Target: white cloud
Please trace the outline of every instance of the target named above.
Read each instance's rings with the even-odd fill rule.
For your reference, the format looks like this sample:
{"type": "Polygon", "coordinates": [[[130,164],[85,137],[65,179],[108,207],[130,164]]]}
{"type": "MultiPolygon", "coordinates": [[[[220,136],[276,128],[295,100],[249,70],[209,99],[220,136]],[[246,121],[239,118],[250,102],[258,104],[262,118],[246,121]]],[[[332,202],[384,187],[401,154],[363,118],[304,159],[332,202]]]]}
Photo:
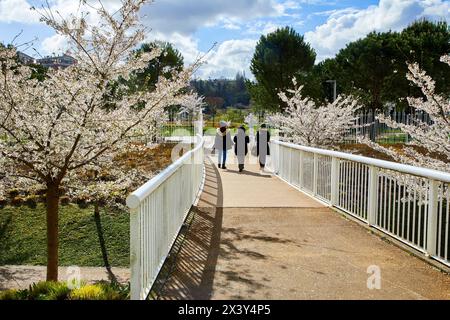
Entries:
{"type": "Polygon", "coordinates": [[[261,35],[266,35],[275,31],[279,28],[281,28],[285,26],[271,21],[255,21],[257,22],[252,22],[247,24],[246,29],[244,32],[245,34],[257,36],[259,37],[261,35]]]}
{"type": "Polygon", "coordinates": [[[147,41],[154,41],[156,40],[160,41],[169,42],[182,53],[184,58],[185,64],[190,64],[197,60],[201,54],[198,48],[199,44],[197,39],[189,35],[185,35],[175,32],[171,34],[166,34],[158,32],[151,32],[146,40],[147,41]]]}
{"type": "Polygon", "coordinates": [[[284,14],[278,3],[274,0],[213,0],[215,1],[207,0],[186,1],[174,0],[156,1],[151,5],[144,8],[143,13],[146,15],[145,22],[159,32],[170,34],[174,32],[191,35],[204,26],[215,26],[227,21],[235,28],[240,24],[252,19],[263,17],[278,16],[284,14]]]}
{"type": "Polygon", "coordinates": [[[191,36],[182,35],[178,33],[174,33],[168,36],[162,33],[153,33],[151,37],[146,40],[150,41],[157,40],[170,42],[183,54],[184,58],[185,64],[191,64],[201,57],[207,62],[199,68],[194,77],[205,79],[210,78],[234,78],[237,72],[245,72],[247,76],[252,76],[249,68],[251,60],[253,56],[257,40],[252,39],[232,40],[225,41],[219,44],[208,53],[200,50],[198,40],[191,36]]]}
{"type": "Polygon", "coordinates": [[[284,6],[284,10],[291,9],[289,10],[299,9],[301,8],[300,4],[298,2],[291,0],[286,0],[282,5],[284,6]]]}
{"type": "MultiPolygon", "coordinates": [[[[46,7],[46,2],[41,0],[33,2],[29,0],[0,0],[0,23],[9,23],[14,22],[30,24],[39,23],[40,14],[38,13],[42,10],[42,6],[46,7]],[[30,10],[33,6],[36,10],[30,10]]],[[[61,15],[62,17],[66,17],[70,14],[77,14],[80,7],[78,0],[49,0],[48,2],[52,11],[56,15],[61,15]]],[[[102,2],[108,10],[117,10],[120,6],[121,0],[103,0],[102,2]]],[[[90,22],[98,20],[98,16],[95,14],[95,10],[92,8],[88,9],[89,14],[87,18],[90,22]]],[[[92,3],[94,6],[99,4],[92,3]]]]}
{"type": "Polygon", "coordinates": [[[44,39],[41,44],[42,51],[41,54],[46,55],[58,55],[64,53],[68,48],[68,43],[67,38],[58,34],[54,35],[44,39]]]}
{"type": "Polygon", "coordinates": [[[31,10],[31,5],[25,0],[0,0],[0,22],[11,23],[17,22],[28,23],[35,23],[39,21],[39,17],[36,12],[31,10]]]}
{"type": "Polygon", "coordinates": [[[237,72],[245,72],[246,76],[251,76],[251,73],[249,69],[251,60],[252,59],[257,41],[252,39],[242,39],[240,40],[229,40],[222,43],[207,56],[207,64],[201,67],[196,76],[204,79],[207,78],[218,78],[222,77],[229,78],[233,78],[237,72]]]}
{"type": "Polygon", "coordinates": [[[435,20],[445,20],[449,21],[450,15],[450,2],[441,0],[380,0],[378,5],[362,9],[346,8],[348,9],[330,11],[328,19],[326,23],[315,28],[315,30],[305,34],[305,39],[312,44],[318,54],[318,61],[333,56],[348,43],[356,40],[364,36],[373,31],[377,31],[381,32],[391,30],[399,31],[404,28],[414,20],[425,17],[435,20]]]}

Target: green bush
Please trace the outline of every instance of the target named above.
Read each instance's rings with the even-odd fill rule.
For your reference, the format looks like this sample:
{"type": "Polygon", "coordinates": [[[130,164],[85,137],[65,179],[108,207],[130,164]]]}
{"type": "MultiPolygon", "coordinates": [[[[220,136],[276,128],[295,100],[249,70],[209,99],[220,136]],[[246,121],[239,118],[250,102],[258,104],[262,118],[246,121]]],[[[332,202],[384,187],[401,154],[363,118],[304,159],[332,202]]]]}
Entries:
{"type": "Polygon", "coordinates": [[[61,205],[66,206],[68,206],[70,203],[70,198],[66,196],[62,196],[60,199],[60,201],[61,205]]]}
{"type": "Polygon", "coordinates": [[[89,203],[87,199],[83,198],[79,198],[75,201],[76,203],[80,209],[87,209],[89,207],[89,203]]]}
{"type": "Polygon", "coordinates": [[[26,197],[24,200],[25,206],[26,204],[29,208],[34,209],[37,207],[37,203],[39,202],[39,197],[34,195],[33,195],[26,197]]]}
{"type": "Polygon", "coordinates": [[[70,300],[106,300],[104,291],[101,286],[97,285],[85,285],[87,286],[83,286],[78,289],[74,289],[70,294],[70,300]]]}
{"type": "Polygon", "coordinates": [[[129,299],[129,286],[123,286],[119,284],[104,282],[100,282],[96,284],[84,284],[80,287],[72,290],[68,287],[66,282],[40,282],[30,286],[29,289],[23,290],[7,290],[0,293],[0,300],[125,300],[129,299]]]}
{"type": "Polygon", "coordinates": [[[1,291],[0,294],[0,300],[22,300],[19,298],[18,291],[19,290],[8,290],[4,291],[1,291]]]}
{"type": "Polygon", "coordinates": [[[111,283],[107,282],[104,281],[97,284],[102,287],[105,296],[105,300],[128,300],[130,297],[130,289],[129,285],[125,286],[117,283],[111,283]]]}
{"type": "Polygon", "coordinates": [[[66,300],[70,292],[70,290],[65,282],[40,282],[31,286],[30,287],[28,297],[29,300],[66,300]]]}
{"type": "Polygon", "coordinates": [[[21,196],[18,196],[14,197],[11,201],[11,205],[16,207],[20,207],[23,204],[24,200],[21,196]]]}

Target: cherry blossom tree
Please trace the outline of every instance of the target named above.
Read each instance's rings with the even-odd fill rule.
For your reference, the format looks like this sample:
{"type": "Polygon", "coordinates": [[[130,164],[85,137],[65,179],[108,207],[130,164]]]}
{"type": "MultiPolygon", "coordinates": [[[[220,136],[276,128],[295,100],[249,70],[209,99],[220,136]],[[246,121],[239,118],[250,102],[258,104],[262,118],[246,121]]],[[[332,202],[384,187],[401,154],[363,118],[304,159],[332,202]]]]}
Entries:
{"type": "Polygon", "coordinates": [[[118,88],[127,94],[115,95],[114,108],[108,107],[108,97],[112,96],[112,83],[120,83],[129,79],[130,75],[144,68],[161,53],[157,49],[137,55],[133,52],[146,36],[146,31],[139,21],[139,10],[149,1],[145,0],[123,0],[120,9],[110,13],[99,0],[95,5],[81,0],[79,13],[63,17],[53,12],[49,7],[38,10],[42,16],[41,20],[68,40],[71,55],[78,63],[66,69],[49,70],[42,82],[31,78],[31,69],[16,62],[16,51],[12,48],[0,48],[0,192],[5,193],[10,187],[46,190],[47,234],[47,280],[58,280],[58,219],[60,199],[63,193],[72,197],[87,194],[95,196],[107,196],[124,190],[147,178],[143,173],[136,170],[124,171],[114,166],[115,160],[121,153],[143,147],[133,143],[140,132],[147,129],[166,107],[187,101],[192,104],[199,100],[185,90],[198,63],[179,71],[174,71],[170,80],[160,76],[153,91],[143,91],[131,93],[125,88],[118,88]],[[95,23],[89,23],[86,14],[93,11],[99,18],[95,23]]]}
{"type": "MultiPolygon", "coordinates": [[[[408,65],[409,71],[407,77],[412,83],[420,88],[424,97],[416,98],[412,97],[408,98],[409,105],[416,110],[427,112],[431,120],[430,122],[424,122],[418,119],[410,124],[403,124],[383,115],[378,116],[379,121],[386,124],[391,128],[400,129],[411,137],[411,142],[403,148],[401,153],[391,148],[363,139],[360,140],[369,146],[390,156],[397,161],[403,163],[448,172],[450,172],[450,100],[446,96],[435,93],[435,81],[423,71],[417,63],[408,65]]],[[[450,56],[446,55],[441,58],[441,62],[450,66],[450,56]]]]}
{"type": "Polygon", "coordinates": [[[298,87],[296,79],[293,79],[294,89],[279,93],[279,97],[287,106],[286,110],[282,113],[267,116],[267,122],[272,126],[279,129],[285,138],[302,145],[316,147],[331,147],[343,141],[345,135],[350,129],[355,128],[356,112],[360,107],[357,101],[350,97],[339,96],[335,102],[317,106],[315,102],[308,98],[303,97],[301,93],[303,86],[298,87]]]}

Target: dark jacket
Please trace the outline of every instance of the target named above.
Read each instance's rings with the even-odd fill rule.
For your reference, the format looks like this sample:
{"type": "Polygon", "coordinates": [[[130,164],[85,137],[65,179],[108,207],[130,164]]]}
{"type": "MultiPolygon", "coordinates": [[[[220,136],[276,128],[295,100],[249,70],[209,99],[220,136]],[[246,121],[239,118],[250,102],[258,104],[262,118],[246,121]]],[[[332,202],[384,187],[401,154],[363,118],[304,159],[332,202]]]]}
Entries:
{"type": "MultiPolygon", "coordinates": [[[[233,140],[235,144],[234,151],[235,151],[235,155],[238,155],[238,144],[241,143],[241,138],[243,141],[243,137],[239,137],[239,132],[234,138],[233,140]]],[[[245,155],[249,154],[248,153],[248,145],[250,141],[250,139],[248,135],[245,135],[245,155]]],[[[244,132],[243,135],[245,134],[244,132]]]]}
{"type": "Polygon", "coordinates": [[[270,155],[270,149],[269,144],[271,137],[270,133],[269,131],[265,129],[260,129],[262,130],[259,130],[256,137],[257,143],[257,156],[261,155],[260,154],[260,150],[264,150],[264,146],[260,146],[260,142],[262,143],[266,143],[266,147],[267,153],[266,155],[270,155]]]}

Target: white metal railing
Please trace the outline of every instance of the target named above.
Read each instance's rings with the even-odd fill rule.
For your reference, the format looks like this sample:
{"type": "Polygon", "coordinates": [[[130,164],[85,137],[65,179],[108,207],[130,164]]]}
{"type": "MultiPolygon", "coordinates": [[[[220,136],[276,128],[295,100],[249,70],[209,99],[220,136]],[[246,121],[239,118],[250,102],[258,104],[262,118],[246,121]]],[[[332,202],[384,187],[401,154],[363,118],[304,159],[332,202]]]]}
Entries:
{"type": "Polygon", "coordinates": [[[138,300],[146,299],[167,257],[192,206],[200,193],[204,176],[203,148],[204,144],[203,136],[198,135],[197,147],[184,155],[165,170],[133,193],[127,199],[127,205],[131,210],[130,225],[130,258],[131,280],[131,300],[138,300]]]}
{"type": "Polygon", "coordinates": [[[338,152],[306,147],[274,140],[272,144],[272,168],[277,175],[288,183],[329,205],[337,208],[359,219],[435,259],[450,266],[450,246],[449,242],[450,228],[450,173],[443,172],[338,152]]]}

